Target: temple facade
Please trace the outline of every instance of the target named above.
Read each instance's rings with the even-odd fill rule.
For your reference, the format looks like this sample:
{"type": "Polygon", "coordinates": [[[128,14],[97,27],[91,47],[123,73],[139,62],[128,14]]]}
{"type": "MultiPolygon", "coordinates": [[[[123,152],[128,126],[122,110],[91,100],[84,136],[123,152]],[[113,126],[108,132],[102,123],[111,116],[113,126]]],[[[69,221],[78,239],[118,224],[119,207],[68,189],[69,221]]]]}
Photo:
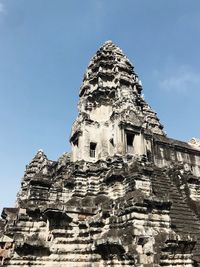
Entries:
{"type": "Polygon", "coordinates": [[[0,265],[8,267],[20,266],[29,267],[62,267],[66,266],[73,267],[133,266],[142,267],[181,266],[192,267],[200,266],[200,142],[197,138],[193,138],[188,142],[178,141],[167,136],[156,114],[142,96],[142,84],[131,63],[121,49],[108,40],[96,53],[91,60],[84,76],[79,95],[78,115],[72,127],[70,141],[72,149],[70,153],[65,153],[56,161],[49,160],[43,151],[39,151],[27,166],[21,184],[21,188],[18,194],[15,207],[3,209],[0,221],[0,265]]]}

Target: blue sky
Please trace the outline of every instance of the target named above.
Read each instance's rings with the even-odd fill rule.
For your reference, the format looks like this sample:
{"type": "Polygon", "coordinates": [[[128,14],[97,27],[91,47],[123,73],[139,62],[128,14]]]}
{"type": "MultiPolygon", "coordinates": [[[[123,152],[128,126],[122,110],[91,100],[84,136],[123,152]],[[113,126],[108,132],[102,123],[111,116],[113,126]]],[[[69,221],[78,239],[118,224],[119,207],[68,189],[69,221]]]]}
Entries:
{"type": "Polygon", "coordinates": [[[0,209],[4,206],[13,206],[23,173],[26,165],[32,158],[38,149],[42,148],[50,159],[56,160],[63,152],[70,150],[69,139],[71,125],[77,114],[77,105],[79,89],[85,71],[89,61],[96,51],[105,41],[110,39],[120,47],[132,62],[143,84],[145,98],[156,111],[167,132],[168,136],[182,140],[190,140],[193,136],[200,137],[199,111],[200,87],[200,0],[167,0],[84,0],[0,0],[0,145],[0,209]]]}

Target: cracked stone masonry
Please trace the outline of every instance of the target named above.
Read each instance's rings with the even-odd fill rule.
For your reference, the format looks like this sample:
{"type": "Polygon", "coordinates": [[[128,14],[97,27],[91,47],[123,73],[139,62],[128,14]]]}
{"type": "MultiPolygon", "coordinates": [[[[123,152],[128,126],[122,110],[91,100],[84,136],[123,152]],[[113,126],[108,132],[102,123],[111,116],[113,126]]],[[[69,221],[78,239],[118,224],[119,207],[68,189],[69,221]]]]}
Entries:
{"type": "Polygon", "coordinates": [[[0,265],[8,267],[20,266],[27,267],[37,267],[41,266],[50,267],[88,267],[121,266],[153,267],[166,266],[184,267],[200,266],[200,142],[197,138],[193,138],[188,143],[172,139],[166,135],[156,114],[142,96],[142,85],[132,65],[121,49],[108,40],[96,53],[90,62],[83,79],[80,90],[79,109],[79,114],[72,127],[70,140],[72,148],[71,153],[65,153],[56,161],[49,160],[43,151],[39,150],[35,156],[27,166],[21,184],[21,188],[14,208],[4,208],[0,222],[0,265]]]}

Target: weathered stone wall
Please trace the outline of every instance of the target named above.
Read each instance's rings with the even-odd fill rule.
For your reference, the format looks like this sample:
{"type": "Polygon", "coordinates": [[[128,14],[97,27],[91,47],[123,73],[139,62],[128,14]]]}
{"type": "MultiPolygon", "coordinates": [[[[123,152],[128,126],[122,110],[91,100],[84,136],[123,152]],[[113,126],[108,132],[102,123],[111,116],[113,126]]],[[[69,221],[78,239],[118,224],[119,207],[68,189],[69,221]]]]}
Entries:
{"type": "MultiPolygon", "coordinates": [[[[184,200],[181,193],[176,193],[176,183],[170,175],[171,169],[158,168],[153,164],[130,156],[126,157],[114,157],[110,160],[93,163],[85,162],[71,163],[67,155],[62,157],[60,161],[50,166],[45,176],[39,169],[26,185],[28,194],[18,197],[18,208],[12,209],[4,209],[3,215],[6,225],[3,236],[8,238],[14,249],[8,247],[8,253],[4,254],[3,266],[60,266],[117,266],[172,266],[194,266],[193,252],[196,242],[196,237],[199,232],[200,224],[195,214],[184,200]],[[180,215],[179,205],[184,202],[183,208],[188,212],[190,221],[182,230],[181,225],[186,222],[184,217],[177,219],[180,215]],[[50,178],[47,191],[46,177],[50,178]],[[172,204],[176,196],[178,203],[172,204]],[[192,224],[192,231],[188,225],[192,224]],[[40,179],[35,179],[40,175],[40,179]]],[[[35,162],[37,158],[47,158],[39,152],[33,160],[35,162]]]]}
{"type": "Polygon", "coordinates": [[[161,167],[170,165],[171,162],[176,162],[183,163],[184,167],[186,171],[191,171],[194,176],[199,177],[200,177],[200,149],[196,149],[188,143],[168,138],[163,138],[156,136],[154,140],[152,141],[153,143],[153,151],[152,151],[154,155],[155,164],[161,167]]]}

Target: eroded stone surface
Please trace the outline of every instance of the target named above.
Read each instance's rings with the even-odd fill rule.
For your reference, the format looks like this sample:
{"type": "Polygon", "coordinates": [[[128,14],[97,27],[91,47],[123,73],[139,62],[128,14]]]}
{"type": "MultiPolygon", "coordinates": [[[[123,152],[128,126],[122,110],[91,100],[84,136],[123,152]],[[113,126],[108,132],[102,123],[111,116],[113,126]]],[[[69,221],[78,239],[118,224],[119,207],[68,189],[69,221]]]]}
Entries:
{"type": "Polygon", "coordinates": [[[15,208],[4,208],[0,222],[0,259],[1,265],[9,267],[19,266],[72,267],[130,266],[147,267],[171,266],[182,267],[200,266],[200,214],[199,210],[200,192],[200,151],[196,145],[168,138],[165,134],[156,114],[141,96],[142,87],[132,65],[122,51],[109,40],[97,52],[91,61],[86,72],[80,91],[79,114],[72,128],[71,140],[72,152],[63,154],[57,161],[50,161],[41,149],[26,168],[15,208]]]}

